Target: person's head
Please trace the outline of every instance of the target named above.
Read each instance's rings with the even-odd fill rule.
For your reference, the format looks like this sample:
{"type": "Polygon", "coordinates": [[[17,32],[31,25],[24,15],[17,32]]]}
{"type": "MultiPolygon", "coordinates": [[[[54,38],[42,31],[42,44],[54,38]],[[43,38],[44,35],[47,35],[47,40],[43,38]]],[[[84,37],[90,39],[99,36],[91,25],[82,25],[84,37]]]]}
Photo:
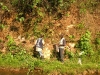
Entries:
{"type": "Polygon", "coordinates": [[[63,38],[63,34],[62,35],[61,33],[60,38],[63,38]]]}
{"type": "Polygon", "coordinates": [[[40,38],[43,38],[43,35],[41,33],[40,38]]]}

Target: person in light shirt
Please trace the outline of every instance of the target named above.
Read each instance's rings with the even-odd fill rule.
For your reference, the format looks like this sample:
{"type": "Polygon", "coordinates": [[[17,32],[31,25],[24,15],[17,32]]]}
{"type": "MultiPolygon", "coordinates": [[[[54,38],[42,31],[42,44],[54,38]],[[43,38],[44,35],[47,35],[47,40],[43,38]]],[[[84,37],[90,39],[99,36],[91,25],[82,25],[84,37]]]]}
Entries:
{"type": "Polygon", "coordinates": [[[44,43],[45,44],[42,34],[35,42],[36,48],[37,53],[38,52],[40,57],[43,57],[43,51],[42,53],[43,48],[44,43]]]}

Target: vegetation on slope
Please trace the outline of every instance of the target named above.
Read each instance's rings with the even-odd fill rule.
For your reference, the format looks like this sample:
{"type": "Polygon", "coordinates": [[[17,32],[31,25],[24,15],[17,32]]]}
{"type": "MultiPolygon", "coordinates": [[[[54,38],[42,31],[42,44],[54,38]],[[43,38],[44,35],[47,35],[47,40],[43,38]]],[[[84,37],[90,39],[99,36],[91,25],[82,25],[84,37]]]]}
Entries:
{"type": "Polygon", "coordinates": [[[55,70],[62,72],[68,72],[74,69],[78,69],[78,70],[83,68],[83,70],[88,69],[99,69],[100,63],[99,59],[100,55],[99,56],[100,50],[99,52],[100,44],[100,37],[99,24],[100,26],[99,20],[100,14],[99,16],[100,10],[99,11],[100,5],[100,1],[98,0],[51,0],[7,0],[5,1],[1,0],[0,3],[0,50],[1,50],[0,57],[1,66],[3,67],[7,66],[8,67],[19,67],[17,68],[24,67],[33,69],[36,67],[42,67],[42,69],[48,73],[49,72],[51,72],[55,70]],[[57,42],[60,34],[63,33],[65,34],[65,38],[69,41],[67,42],[73,42],[77,43],[75,47],[76,47],[76,53],[68,52],[66,51],[65,55],[69,57],[64,63],[65,64],[62,64],[53,57],[53,54],[51,58],[53,61],[44,60],[40,60],[33,57],[32,56],[33,52],[33,48],[32,47],[27,49],[25,46],[25,44],[29,46],[30,43],[27,44],[27,41],[35,42],[33,41],[41,34],[43,34],[45,39],[48,40],[53,44],[57,42]],[[83,64],[84,65],[80,66],[77,64],[78,54],[79,51],[84,51],[85,53],[82,58],[83,64]],[[24,36],[26,40],[24,42],[16,41],[15,41],[20,34],[22,39],[24,36]],[[68,25],[74,25],[74,27],[67,33],[66,27],[70,26],[68,25]],[[53,38],[57,40],[53,40],[53,38]],[[33,39],[30,38],[34,37],[33,38],[33,39]]]}

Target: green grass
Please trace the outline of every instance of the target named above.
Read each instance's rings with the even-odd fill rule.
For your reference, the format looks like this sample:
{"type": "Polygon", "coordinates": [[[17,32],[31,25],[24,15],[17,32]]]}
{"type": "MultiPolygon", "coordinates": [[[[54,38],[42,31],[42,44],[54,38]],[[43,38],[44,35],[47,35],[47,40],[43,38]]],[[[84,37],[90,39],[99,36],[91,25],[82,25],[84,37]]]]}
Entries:
{"type": "MultiPolygon", "coordinates": [[[[58,72],[64,74],[64,73],[68,73],[72,75],[75,74],[76,71],[80,72],[84,72],[82,71],[89,69],[94,69],[92,70],[96,69],[100,69],[100,60],[98,60],[96,59],[97,55],[94,56],[90,58],[88,57],[82,57],[82,65],[80,65],[76,62],[78,62],[78,57],[67,59],[65,60],[63,64],[59,61],[57,59],[53,59],[51,58],[50,60],[42,59],[43,60],[39,59],[32,57],[33,56],[26,53],[22,53],[20,52],[15,55],[10,54],[12,53],[3,54],[0,54],[0,67],[13,68],[28,68],[32,70],[34,70],[35,67],[42,68],[44,73],[48,74],[54,72],[58,72]]],[[[99,54],[98,57],[100,57],[99,54]]]]}

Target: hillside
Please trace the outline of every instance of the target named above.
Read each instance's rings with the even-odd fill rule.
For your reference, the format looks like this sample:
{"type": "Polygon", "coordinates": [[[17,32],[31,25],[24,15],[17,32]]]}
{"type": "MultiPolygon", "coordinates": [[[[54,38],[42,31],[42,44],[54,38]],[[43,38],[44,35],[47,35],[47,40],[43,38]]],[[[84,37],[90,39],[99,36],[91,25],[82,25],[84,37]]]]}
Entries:
{"type": "Polygon", "coordinates": [[[18,75],[22,73],[23,75],[27,74],[28,75],[34,74],[45,75],[74,75],[99,75],[100,73],[100,0],[0,0],[0,75],[3,74],[3,75],[8,73],[11,75],[15,74],[15,75],[19,74],[18,75]],[[57,53],[55,47],[59,42],[61,33],[62,34],[63,34],[67,42],[64,55],[65,60],[63,64],[57,60],[57,53]],[[36,53],[34,48],[35,44],[34,45],[35,40],[41,35],[44,35],[44,39],[45,43],[43,50],[44,55],[47,60],[43,59],[43,60],[35,58],[36,53]],[[78,63],[78,59],[80,58],[82,59],[82,63],[80,66],[78,63]],[[79,55],[81,51],[84,52],[82,56],[79,56],[79,55]]]}
{"type": "MultiPolygon", "coordinates": [[[[20,12],[17,10],[19,9],[14,6],[14,2],[9,0],[3,1],[1,0],[0,5],[0,39],[2,41],[5,42],[7,42],[7,36],[9,35],[15,40],[17,44],[21,43],[22,42],[18,40],[21,40],[23,37],[27,42],[23,45],[30,48],[35,44],[33,43],[40,34],[43,34],[45,38],[45,41],[52,45],[52,44],[56,44],[59,39],[59,35],[63,33],[66,38],[66,39],[68,42],[72,41],[71,37],[73,36],[74,37],[73,40],[75,42],[77,42],[80,38],[85,32],[87,30],[89,30],[92,34],[92,38],[90,38],[94,41],[97,36],[100,32],[99,30],[100,28],[100,21],[99,23],[100,17],[100,7],[99,2],[98,0],[97,5],[95,1],[94,0],[94,5],[91,7],[86,8],[84,5],[83,6],[81,1],[79,6],[78,3],[79,2],[72,2],[67,10],[57,10],[57,12],[54,11],[54,14],[49,15],[51,14],[41,13],[45,11],[44,10],[42,7],[40,10],[40,12],[38,16],[34,15],[32,15],[32,13],[28,11],[29,13],[20,12]],[[12,2],[13,4],[10,3],[12,2]]],[[[1,42],[2,44],[1,46],[7,45],[4,42],[4,44],[1,42]]],[[[1,47],[1,51],[3,49],[4,47],[1,47]]],[[[83,5],[85,2],[87,1],[83,1],[83,5]]],[[[93,4],[92,2],[91,6],[93,4]]],[[[38,12],[37,10],[36,12],[38,12]]]]}

